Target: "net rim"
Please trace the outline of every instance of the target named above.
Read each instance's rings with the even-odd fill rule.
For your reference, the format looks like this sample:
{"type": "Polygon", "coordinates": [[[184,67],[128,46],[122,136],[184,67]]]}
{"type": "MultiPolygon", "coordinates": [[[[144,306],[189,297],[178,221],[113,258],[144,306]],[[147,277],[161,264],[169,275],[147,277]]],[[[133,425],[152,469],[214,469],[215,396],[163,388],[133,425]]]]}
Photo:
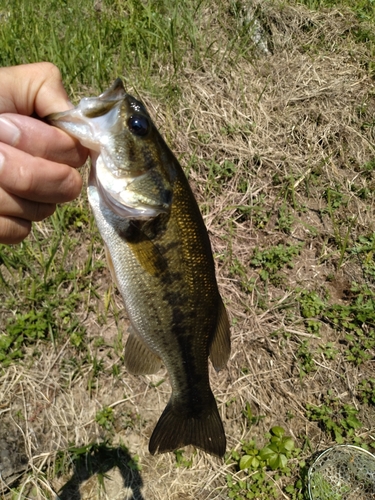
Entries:
{"type": "Polygon", "coordinates": [[[375,455],[369,451],[355,445],[347,444],[342,444],[338,445],[335,445],[328,448],[318,455],[310,466],[308,470],[308,492],[310,500],[314,500],[313,493],[311,489],[311,477],[313,473],[312,470],[326,455],[335,450],[339,448],[346,449],[354,450],[355,452],[360,454],[364,454],[370,457],[375,461],[375,455]]]}

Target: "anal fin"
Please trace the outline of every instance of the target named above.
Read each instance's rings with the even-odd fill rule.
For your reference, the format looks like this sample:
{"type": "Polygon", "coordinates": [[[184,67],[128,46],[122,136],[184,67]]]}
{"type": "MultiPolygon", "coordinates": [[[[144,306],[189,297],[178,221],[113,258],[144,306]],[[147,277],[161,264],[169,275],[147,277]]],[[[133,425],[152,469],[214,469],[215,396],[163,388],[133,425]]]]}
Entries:
{"type": "Polygon", "coordinates": [[[220,300],[216,330],[211,341],[209,352],[210,359],[216,371],[218,371],[225,367],[229,358],[231,349],[230,334],[230,326],[226,310],[221,298],[220,300]]]}
{"type": "Polygon", "coordinates": [[[162,364],[161,358],[151,351],[137,333],[134,327],[129,327],[129,336],[125,348],[125,354],[124,359],[126,368],[131,374],[138,375],[155,373],[161,368],[162,364]]]}

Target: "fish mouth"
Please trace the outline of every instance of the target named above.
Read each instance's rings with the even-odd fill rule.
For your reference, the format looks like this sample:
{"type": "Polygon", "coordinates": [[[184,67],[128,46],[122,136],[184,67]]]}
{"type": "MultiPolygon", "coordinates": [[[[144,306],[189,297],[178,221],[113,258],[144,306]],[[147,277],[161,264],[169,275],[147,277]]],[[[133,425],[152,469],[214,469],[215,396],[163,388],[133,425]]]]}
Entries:
{"type": "Polygon", "coordinates": [[[106,122],[106,127],[115,132],[120,110],[121,103],[127,95],[123,85],[122,81],[119,77],[110,88],[97,97],[82,98],[78,106],[72,109],[66,111],[50,114],[45,118],[47,122],[63,130],[79,140],[82,145],[93,151],[100,152],[100,145],[96,135],[101,129],[102,122],[106,122]],[[96,125],[93,129],[91,124],[94,118],[96,125]]]}
{"type": "Polygon", "coordinates": [[[101,116],[106,113],[119,102],[123,101],[126,96],[127,95],[121,79],[117,78],[111,87],[97,97],[85,97],[81,99],[78,106],[72,109],[66,111],[54,113],[47,116],[46,119],[49,123],[58,122],[64,122],[66,118],[70,120],[76,117],[76,121],[79,122],[78,114],[73,113],[78,109],[86,118],[92,118],[101,116]]]}

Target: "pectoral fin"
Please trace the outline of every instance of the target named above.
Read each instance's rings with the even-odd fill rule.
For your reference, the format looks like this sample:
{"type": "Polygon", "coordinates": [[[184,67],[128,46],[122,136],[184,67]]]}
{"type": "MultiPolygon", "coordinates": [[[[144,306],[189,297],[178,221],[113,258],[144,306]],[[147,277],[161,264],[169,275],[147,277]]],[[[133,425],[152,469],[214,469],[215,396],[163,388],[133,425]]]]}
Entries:
{"type": "Polygon", "coordinates": [[[130,373],[136,375],[156,373],[162,366],[162,362],[160,358],[150,350],[142,340],[133,327],[129,327],[129,336],[125,348],[125,366],[130,373]]]}
{"type": "Polygon", "coordinates": [[[231,346],[230,339],[230,327],[226,310],[221,298],[220,302],[216,329],[210,345],[209,354],[212,363],[216,371],[218,371],[225,367],[229,358],[231,346]]]}

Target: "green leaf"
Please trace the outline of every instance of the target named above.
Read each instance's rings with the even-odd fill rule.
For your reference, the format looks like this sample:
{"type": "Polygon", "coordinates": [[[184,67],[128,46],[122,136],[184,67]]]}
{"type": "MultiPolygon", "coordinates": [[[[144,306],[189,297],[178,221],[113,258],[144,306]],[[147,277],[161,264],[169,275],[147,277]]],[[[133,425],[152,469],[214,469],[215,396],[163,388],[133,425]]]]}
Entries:
{"type": "Polygon", "coordinates": [[[288,451],[292,451],[293,450],[295,445],[294,444],[294,440],[290,437],[285,437],[284,439],[283,437],[282,445],[284,449],[288,451]]]}
{"type": "Polygon", "coordinates": [[[282,469],[286,467],[287,463],[287,457],[283,454],[275,454],[275,456],[271,457],[268,461],[269,467],[273,470],[282,469]]]}
{"type": "Polygon", "coordinates": [[[285,433],[285,429],[279,426],[275,426],[271,428],[271,433],[275,435],[276,436],[281,438],[285,433]]]}
{"type": "Polygon", "coordinates": [[[271,457],[277,454],[275,451],[270,448],[271,447],[266,446],[260,450],[259,454],[261,458],[262,459],[268,461],[270,457],[271,457]]]}
{"type": "Polygon", "coordinates": [[[239,463],[240,470],[242,470],[250,468],[252,466],[253,456],[245,455],[241,458],[241,459],[239,463]]]}
{"type": "Polygon", "coordinates": [[[347,424],[354,429],[359,428],[363,425],[362,424],[356,417],[351,415],[352,416],[348,416],[346,419],[347,424]]]}

